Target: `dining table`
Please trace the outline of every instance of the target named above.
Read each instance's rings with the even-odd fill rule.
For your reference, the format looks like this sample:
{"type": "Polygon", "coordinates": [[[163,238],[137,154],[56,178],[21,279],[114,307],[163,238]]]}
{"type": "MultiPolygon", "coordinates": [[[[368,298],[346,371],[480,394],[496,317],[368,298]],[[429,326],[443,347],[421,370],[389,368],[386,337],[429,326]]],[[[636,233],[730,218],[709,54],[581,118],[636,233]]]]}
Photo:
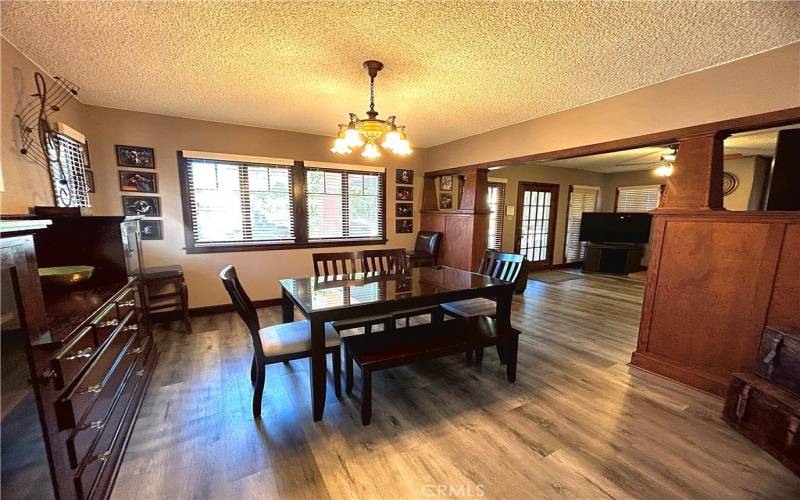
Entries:
{"type": "MultiPolygon", "coordinates": [[[[510,326],[511,303],[514,291],[514,283],[447,266],[431,266],[404,269],[395,273],[363,272],[344,275],[281,279],[280,283],[282,291],[282,322],[287,323],[294,321],[295,307],[308,321],[311,344],[310,373],[313,419],[319,422],[323,417],[326,395],[325,323],[369,316],[383,315],[387,316],[404,311],[419,309],[446,303],[477,298],[486,298],[496,302],[496,319],[502,326],[510,326]]],[[[389,334],[402,336],[402,328],[389,334]]]]}

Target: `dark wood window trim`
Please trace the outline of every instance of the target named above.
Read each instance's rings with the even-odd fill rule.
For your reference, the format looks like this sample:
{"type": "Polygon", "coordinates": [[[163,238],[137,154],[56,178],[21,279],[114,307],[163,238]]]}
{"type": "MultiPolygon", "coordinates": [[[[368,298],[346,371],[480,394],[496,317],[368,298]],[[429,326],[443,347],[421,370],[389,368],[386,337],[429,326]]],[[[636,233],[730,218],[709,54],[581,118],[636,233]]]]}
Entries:
{"type": "Polygon", "coordinates": [[[187,166],[187,159],[183,155],[181,150],[177,152],[185,243],[185,250],[187,254],[242,252],[278,250],[309,248],[344,247],[358,247],[380,245],[385,245],[388,241],[387,235],[386,218],[387,194],[385,173],[380,173],[381,183],[381,193],[383,200],[380,216],[382,220],[383,235],[378,238],[308,241],[308,230],[306,216],[307,209],[305,192],[306,170],[303,160],[295,160],[292,168],[293,200],[293,211],[295,238],[294,242],[267,243],[261,244],[242,244],[196,245],[194,238],[187,166]]]}

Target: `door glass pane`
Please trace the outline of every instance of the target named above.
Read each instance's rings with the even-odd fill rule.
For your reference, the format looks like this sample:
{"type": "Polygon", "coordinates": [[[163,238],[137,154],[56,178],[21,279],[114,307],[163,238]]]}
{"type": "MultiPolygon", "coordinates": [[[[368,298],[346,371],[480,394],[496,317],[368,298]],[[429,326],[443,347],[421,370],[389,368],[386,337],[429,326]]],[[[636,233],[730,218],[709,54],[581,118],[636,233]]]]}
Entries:
{"type": "Polygon", "coordinates": [[[544,262],[547,258],[547,252],[551,236],[549,233],[551,209],[551,204],[553,200],[553,194],[547,189],[528,188],[522,193],[523,201],[520,228],[520,253],[524,255],[532,262],[544,262]]]}

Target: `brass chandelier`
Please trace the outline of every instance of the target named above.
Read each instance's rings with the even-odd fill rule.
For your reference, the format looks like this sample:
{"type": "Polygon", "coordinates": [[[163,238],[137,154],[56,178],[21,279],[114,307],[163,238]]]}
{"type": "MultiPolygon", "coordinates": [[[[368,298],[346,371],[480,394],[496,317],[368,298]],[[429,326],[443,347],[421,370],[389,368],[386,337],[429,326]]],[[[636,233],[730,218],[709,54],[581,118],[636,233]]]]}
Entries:
{"type": "Polygon", "coordinates": [[[339,130],[334,145],[330,152],[341,154],[351,154],[354,148],[365,146],[361,154],[364,158],[373,159],[382,156],[377,143],[383,136],[382,148],[400,156],[405,156],[413,153],[405,134],[405,126],[396,124],[396,116],[389,116],[385,121],[377,118],[378,113],[375,109],[374,100],[374,81],[379,71],[383,69],[383,63],[373,60],[367,60],[363,64],[370,77],[370,107],[366,113],[369,118],[361,119],[354,113],[349,113],[349,124],[338,124],[339,130]]]}

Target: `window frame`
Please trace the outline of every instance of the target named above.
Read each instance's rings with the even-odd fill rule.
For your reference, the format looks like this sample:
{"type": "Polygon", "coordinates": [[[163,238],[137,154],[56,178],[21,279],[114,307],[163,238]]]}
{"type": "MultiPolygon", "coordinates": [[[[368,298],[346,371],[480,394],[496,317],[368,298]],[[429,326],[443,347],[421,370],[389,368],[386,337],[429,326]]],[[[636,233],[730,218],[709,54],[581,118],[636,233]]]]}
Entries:
{"type": "Polygon", "coordinates": [[[507,183],[491,180],[487,180],[487,190],[492,187],[497,188],[499,192],[498,201],[498,207],[497,212],[491,213],[490,211],[490,217],[495,217],[497,228],[494,235],[487,235],[487,248],[490,248],[488,244],[491,237],[492,239],[499,234],[499,248],[496,248],[497,251],[502,251],[503,240],[504,236],[505,202],[506,204],[506,191],[507,183]]]}
{"type": "MultiPolygon", "coordinates": [[[[665,184],[644,184],[640,185],[633,185],[617,186],[616,188],[613,213],[619,213],[619,206],[620,192],[628,190],[642,190],[646,188],[654,188],[658,185],[659,193],[657,203],[655,208],[651,210],[638,211],[637,213],[648,213],[660,207],[662,203],[666,186],[665,184]]],[[[621,212],[625,214],[629,212],[621,212]]]]}
{"type": "MultiPolygon", "coordinates": [[[[581,216],[584,213],[597,213],[601,203],[601,193],[602,189],[598,186],[582,185],[577,185],[573,184],[569,186],[567,201],[567,205],[565,223],[565,233],[563,258],[562,262],[566,265],[573,265],[582,262],[585,257],[585,253],[578,260],[569,260],[568,256],[569,242],[569,231],[571,207],[573,198],[573,194],[576,189],[583,191],[595,191],[595,200],[593,212],[581,212],[581,216]]],[[[579,247],[579,253],[583,253],[580,247],[580,241],[578,241],[579,247]]],[[[580,227],[578,227],[578,232],[580,231],[580,227]]]]}
{"type": "Polygon", "coordinates": [[[349,174],[375,176],[379,178],[379,193],[377,197],[381,207],[378,219],[378,223],[382,233],[376,237],[354,237],[332,238],[320,237],[312,239],[306,234],[306,243],[313,244],[330,242],[337,243],[348,243],[361,244],[365,242],[379,241],[385,243],[387,230],[386,223],[386,178],[385,173],[353,169],[342,169],[320,166],[303,166],[304,181],[304,200],[306,211],[306,219],[303,224],[308,233],[307,218],[308,205],[307,176],[310,171],[342,173],[341,187],[342,207],[342,227],[344,232],[349,232],[350,228],[349,224],[345,224],[344,213],[349,213],[348,205],[350,196],[349,189],[349,174]]]}
{"type": "MultiPolygon", "coordinates": [[[[188,178],[188,162],[194,158],[184,156],[182,150],[177,153],[185,245],[184,249],[187,254],[219,253],[316,248],[358,246],[384,245],[388,242],[386,218],[387,197],[386,172],[364,171],[349,169],[345,170],[352,173],[378,175],[380,178],[383,201],[381,206],[380,221],[384,233],[377,238],[359,238],[319,240],[308,241],[306,186],[306,166],[303,160],[294,160],[292,168],[292,198],[294,229],[294,242],[254,244],[233,243],[229,244],[207,245],[199,244],[195,241],[193,229],[193,220],[188,178]]],[[[314,166],[307,169],[319,170],[325,168],[314,166]]]]}

